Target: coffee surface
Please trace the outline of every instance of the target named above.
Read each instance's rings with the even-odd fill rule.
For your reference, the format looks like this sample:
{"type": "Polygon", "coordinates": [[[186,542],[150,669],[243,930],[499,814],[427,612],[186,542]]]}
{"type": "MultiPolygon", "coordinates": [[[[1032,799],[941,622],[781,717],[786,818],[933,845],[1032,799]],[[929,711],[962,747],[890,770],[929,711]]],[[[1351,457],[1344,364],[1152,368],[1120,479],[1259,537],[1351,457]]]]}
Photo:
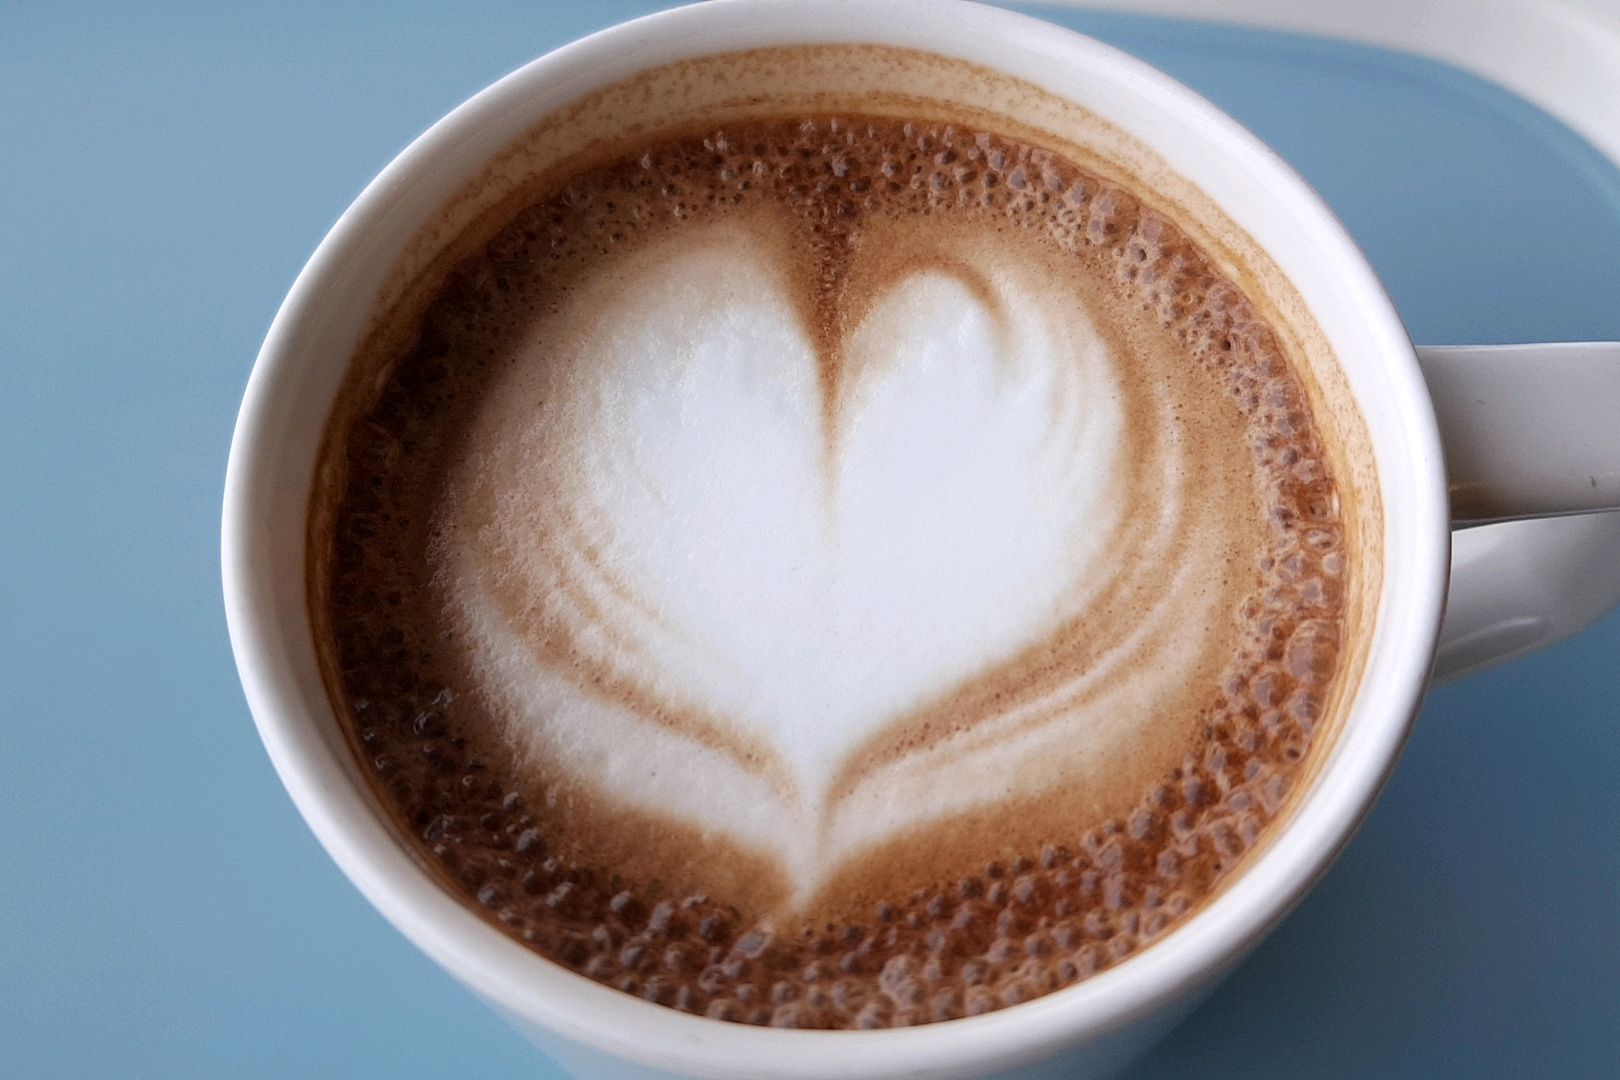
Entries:
{"type": "Polygon", "coordinates": [[[1163,935],[1219,887],[1278,815],[1299,775],[1340,665],[1347,555],[1334,481],[1298,377],[1257,309],[1165,213],[1053,152],[974,127],[809,114],[649,140],[561,179],[448,277],[405,355],[386,357],[362,409],[337,417],[329,451],[346,465],[311,560],[333,694],[379,791],[433,867],[487,916],[543,954],[626,991],[710,1017],[790,1026],[885,1027],[980,1013],[1074,983],[1163,935]]]}

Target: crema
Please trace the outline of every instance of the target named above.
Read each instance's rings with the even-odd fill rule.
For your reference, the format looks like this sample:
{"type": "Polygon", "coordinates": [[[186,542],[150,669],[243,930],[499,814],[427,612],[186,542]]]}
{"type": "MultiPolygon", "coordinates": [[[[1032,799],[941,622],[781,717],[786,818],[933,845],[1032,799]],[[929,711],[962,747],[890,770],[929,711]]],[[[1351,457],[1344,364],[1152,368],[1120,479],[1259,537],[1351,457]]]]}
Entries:
{"type": "Polygon", "coordinates": [[[1050,149],[981,125],[805,112],[635,140],[554,182],[448,275],[399,354],[383,358],[358,408],[336,417],[328,452],[343,463],[325,528],[312,536],[334,693],[376,787],[430,863],[471,905],[544,955],[633,994],[716,1018],[791,1026],[874,1027],[942,1020],[1018,1003],[1106,968],[1175,927],[1257,846],[1297,780],[1341,662],[1347,553],[1335,479],[1300,381],[1267,321],[1167,212],[1050,149]]]}

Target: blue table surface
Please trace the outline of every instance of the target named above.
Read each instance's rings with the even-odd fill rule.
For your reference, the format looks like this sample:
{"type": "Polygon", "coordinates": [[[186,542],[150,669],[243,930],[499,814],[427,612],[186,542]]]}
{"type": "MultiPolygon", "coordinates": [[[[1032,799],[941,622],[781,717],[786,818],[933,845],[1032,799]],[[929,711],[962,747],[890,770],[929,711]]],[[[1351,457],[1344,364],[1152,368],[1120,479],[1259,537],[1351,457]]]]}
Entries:
{"type": "MultiPolygon", "coordinates": [[[[86,6],[12,0],[0,15],[0,1077],[549,1077],[557,1071],[406,943],[348,885],[302,825],[261,751],[232,669],[218,585],[217,514],[234,411],[260,339],[286,288],[331,221],[399,147],[471,92],[547,48],[650,8],[640,1],[352,4],[86,6]]],[[[1402,764],[1376,811],[1327,879],[1212,1000],[1145,1063],[1143,1077],[1614,1077],[1620,1046],[1620,618],[1613,615],[1567,644],[1432,695],[1402,764]]],[[[1419,342],[1620,338],[1620,174],[1549,118],[1481,81],[1409,57],[1299,38],[1123,17],[1051,12],[1147,58],[1220,102],[1289,157],[1341,213],[1380,270],[1419,342]]]]}

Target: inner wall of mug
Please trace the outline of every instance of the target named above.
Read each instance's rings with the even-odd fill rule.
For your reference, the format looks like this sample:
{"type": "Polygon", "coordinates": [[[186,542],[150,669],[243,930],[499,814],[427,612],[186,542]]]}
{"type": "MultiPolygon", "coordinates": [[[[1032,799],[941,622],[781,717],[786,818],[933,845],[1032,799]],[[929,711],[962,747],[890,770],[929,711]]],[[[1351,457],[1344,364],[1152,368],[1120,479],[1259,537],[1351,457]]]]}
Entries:
{"type": "MultiPolygon", "coordinates": [[[[1335,744],[1364,663],[1382,575],[1382,513],[1368,431],[1327,338],[1291,282],[1259,244],[1233,222],[1212,199],[1139,140],[1085,108],[1027,82],[976,65],[930,53],[881,46],[826,45],[768,48],[691,59],[653,69],[587,94],[540,119],[469,177],[409,241],[381,287],[359,352],[379,369],[351,372],[328,425],[327,439],[341,438],[352,418],[367,409],[387,363],[410,348],[426,308],[455,264],[482,248],[518,211],[550,193],[567,177],[621,151],[626,142],[715,129],[761,116],[850,114],[963,124],[999,132],[1057,151],[1094,174],[1117,183],[1177,224],[1261,310],[1303,382],[1339,484],[1342,516],[1352,555],[1346,590],[1346,641],[1341,668],[1324,705],[1324,719],[1290,803],[1228,880],[1234,882],[1284,827],[1335,744]]],[[[311,505],[310,536],[327,536],[342,476],[319,475],[311,505]]],[[[317,593],[329,576],[318,566],[309,577],[317,640],[328,640],[327,605],[317,593]]],[[[342,453],[321,454],[333,469],[341,467],[342,453]]],[[[329,664],[325,680],[333,693],[340,689],[329,664]]]]}

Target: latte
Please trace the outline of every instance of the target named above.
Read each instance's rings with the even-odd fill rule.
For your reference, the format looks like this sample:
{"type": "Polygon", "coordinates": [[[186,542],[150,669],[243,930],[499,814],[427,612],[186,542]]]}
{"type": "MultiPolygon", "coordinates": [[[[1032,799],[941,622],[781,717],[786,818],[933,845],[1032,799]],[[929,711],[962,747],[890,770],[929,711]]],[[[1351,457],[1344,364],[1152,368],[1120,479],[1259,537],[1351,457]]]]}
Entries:
{"type": "Polygon", "coordinates": [[[366,376],[331,423],[327,486],[311,537],[315,614],[335,701],[380,794],[431,865],[478,910],[544,955],[633,994],[715,1018],[791,1026],[878,1027],[973,1015],[1066,986],[1154,941],[1215,892],[1263,838],[1298,783],[1342,669],[1350,558],[1333,466],[1299,375],[1262,312],[1152,196],[994,126],[847,111],[789,113],[631,139],[551,178],[439,284],[402,348],[356,362],[366,376]]]}

